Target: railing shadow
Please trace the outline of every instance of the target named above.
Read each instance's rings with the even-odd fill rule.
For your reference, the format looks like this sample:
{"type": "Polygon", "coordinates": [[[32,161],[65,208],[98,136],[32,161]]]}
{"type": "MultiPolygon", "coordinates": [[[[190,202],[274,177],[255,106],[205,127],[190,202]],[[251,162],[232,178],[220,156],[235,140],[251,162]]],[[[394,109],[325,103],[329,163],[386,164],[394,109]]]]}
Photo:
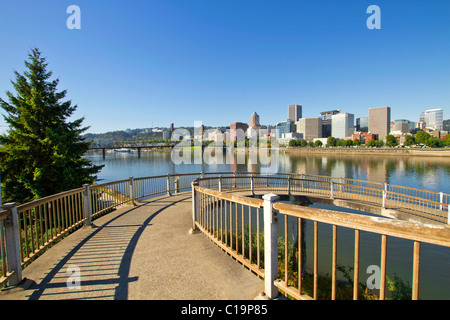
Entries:
{"type": "Polygon", "coordinates": [[[117,300],[128,300],[130,282],[138,281],[138,277],[130,277],[131,259],[139,239],[146,228],[151,225],[151,221],[158,215],[168,208],[191,197],[187,194],[177,200],[166,203],[163,198],[148,200],[121,213],[100,226],[95,226],[93,231],[70,250],[46,275],[41,281],[30,288],[33,292],[29,295],[28,300],[37,300],[46,296],[56,297],[65,295],[69,297],[76,295],[76,299],[88,299],[109,298],[117,300]],[[113,225],[114,222],[140,208],[156,203],[163,199],[163,206],[153,213],[140,224],[113,225]],[[80,281],[77,285],[78,289],[57,290],[67,287],[67,280],[69,276],[66,271],[70,265],[78,265],[83,271],[80,281]],[[102,288],[88,288],[91,286],[107,286],[102,288]],[[95,296],[98,291],[99,296],[95,296]]]}

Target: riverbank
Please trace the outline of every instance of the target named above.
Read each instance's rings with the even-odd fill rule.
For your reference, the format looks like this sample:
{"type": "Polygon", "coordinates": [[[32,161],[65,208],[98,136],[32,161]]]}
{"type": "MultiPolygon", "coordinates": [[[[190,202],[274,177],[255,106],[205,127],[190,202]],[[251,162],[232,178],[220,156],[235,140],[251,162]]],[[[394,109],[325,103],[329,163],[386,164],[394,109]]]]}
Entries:
{"type": "Polygon", "coordinates": [[[376,148],[371,149],[367,148],[311,148],[305,147],[303,148],[296,148],[280,149],[281,152],[286,153],[299,153],[306,154],[304,153],[321,154],[334,154],[357,155],[368,155],[375,156],[373,155],[392,156],[413,156],[436,157],[448,157],[450,162],[450,148],[440,149],[417,149],[395,148],[391,148],[387,149],[381,148],[380,149],[376,148]]]}

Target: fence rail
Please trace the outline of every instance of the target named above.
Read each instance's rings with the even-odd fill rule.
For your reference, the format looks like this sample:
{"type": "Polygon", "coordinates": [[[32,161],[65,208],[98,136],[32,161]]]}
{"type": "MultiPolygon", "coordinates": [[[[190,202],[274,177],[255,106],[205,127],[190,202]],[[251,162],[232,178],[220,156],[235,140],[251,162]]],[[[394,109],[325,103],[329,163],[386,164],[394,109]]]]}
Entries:
{"type": "Polygon", "coordinates": [[[319,253],[319,224],[326,224],[332,227],[332,266],[330,299],[337,299],[339,293],[337,277],[337,247],[338,231],[342,228],[354,230],[354,245],[353,286],[350,293],[354,300],[363,298],[359,281],[360,255],[360,231],[367,231],[381,236],[381,251],[380,264],[381,272],[378,299],[386,299],[386,271],[388,239],[392,237],[413,241],[413,273],[411,299],[419,299],[420,250],[422,242],[439,246],[450,247],[450,228],[448,224],[448,195],[424,191],[420,193],[408,193],[411,188],[404,188],[356,180],[313,176],[292,177],[243,175],[200,179],[192,183],[193,207],[193,227],[200,230],[226,252],[265,280],[265,293],[271,298],[277,296],[278,289],[295,299],[318,299],[324,295],[319,289],[318,257],[319,253]],[[381,217],[377,218],[366,216],[313,208],[278,202],[279,197],[273,192],[309,194],[363,201],[385,207],[396,207],[422,215],[444,223],[440,226],[414,223],[381,217]],[[314,259],[313,273],[308,276],[304,268],[304,224],[308,221],[314,225],[313,245],[314,259]],[[297,239],[294,244],[289,241],[288,221],[293,221],[296,226],[297,239]],[[263,200],[236,194],[243,191],[253,194],[259,192],[264,193],[263,200]],[[279,233],[278,224],[280,220],[284,222],[284,230],[279,233]],[[435,198],[429,198],[433,194],[439,194],[439,203],[435,198]]]}
{"type": "Polygon", "coordinates": [[[84,226],[89,226],[94,219],[121,206],[132,205],[152,197],[192,190],[194,199],[194,211],[198,210],[198,220],[194,220],[193,226],[200,229],[217,242],[221,247],[261,276],[264,276],[264,240],[260,235],[264,227],[264,201],[230,194],[230,192],[272,193],[311,194],[327,197],[364,201],[386,207],[407,210],[444,223],[448,223],[448,216],[450,195],[442,192],[433,192],[372,182],[341,178],[280,173],[275,175],[266,175],[257,173],[216,172],[204,173],[173,174],[129,179],[84,186],[17,206],[13,203],[5,204],[0,212],[0,249],[1,253],[0,286],[14,285],[21,281],[21,270],[56,242],[72,232],[84,226]],[[192,182],[198,182],[198,186],[192,187],[192,182]]]}

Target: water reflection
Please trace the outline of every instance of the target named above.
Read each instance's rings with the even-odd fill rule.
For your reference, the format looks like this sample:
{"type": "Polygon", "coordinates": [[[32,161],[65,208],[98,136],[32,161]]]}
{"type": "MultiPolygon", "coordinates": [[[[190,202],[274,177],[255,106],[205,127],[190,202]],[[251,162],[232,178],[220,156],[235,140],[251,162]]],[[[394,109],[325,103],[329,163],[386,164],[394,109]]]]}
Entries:
{"type": "Polygon", "coordinates": [[[224,153],[219,155],[208,153],[204,154],[202,163],[194,163],[194,154],[191,158],[191,163],[184,163],[176,165],[172,162],[170,153],[148,152],[143,152],[140,158],[134,153],[123,154],[119,153],[109,153],[104,160],[100,152],[86,155],[96,164],[106,164],[99,175],[100,179],[111,180],[127,178],[131,176],[138,177],[171,173],[208,172],[220,171],[257,172],[262,172],[268,168],[267,159],[275,161],[277,166],[276,171],[281,172],[330,176],[364,180],[407,186],[441,192],[450,193],[450,159],[445,157],[371,156],[337,154],[317,154],[272,152],[265,155],[263,160],[260,154],[248,152],[229,154],[224,153]]]}

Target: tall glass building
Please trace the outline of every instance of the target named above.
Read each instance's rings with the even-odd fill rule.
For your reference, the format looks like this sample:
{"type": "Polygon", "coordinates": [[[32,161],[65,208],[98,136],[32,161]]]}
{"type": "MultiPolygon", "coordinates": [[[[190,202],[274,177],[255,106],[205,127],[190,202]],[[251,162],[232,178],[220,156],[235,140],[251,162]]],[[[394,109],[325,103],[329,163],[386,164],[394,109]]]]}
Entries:
{"type": "Polygon", "coordinates": [[[338,114],[332,115],[332,126],[331,124],[332,130],[332,136],[337,139],[344,139],[347,137],[351,137],[354,131],[354,115],[349,113],[340,113],[338,114]]]}
{"type": "Polygon", "coordinates": [[[283,133],[289,133],[294,132],[294,124],[290,119],[286,120],[287,121],[277,123],[276,128],[276,138],[277,140],[281,138],[283,133]]]}
{"type": "Polygon", "coordinates": [[[356,118],[356,131],[361,132],[368,132],[368,117],[359,117],[361,118],[356,118]]]}
{"type": "Polygon", "coordinates": [[[425,127],[428,128],[438,130],[443,130],[443,109],[429,109],[431,110],[427,110],[420,115],[420,120],[421,122],[425,122],[425,127]]]}

